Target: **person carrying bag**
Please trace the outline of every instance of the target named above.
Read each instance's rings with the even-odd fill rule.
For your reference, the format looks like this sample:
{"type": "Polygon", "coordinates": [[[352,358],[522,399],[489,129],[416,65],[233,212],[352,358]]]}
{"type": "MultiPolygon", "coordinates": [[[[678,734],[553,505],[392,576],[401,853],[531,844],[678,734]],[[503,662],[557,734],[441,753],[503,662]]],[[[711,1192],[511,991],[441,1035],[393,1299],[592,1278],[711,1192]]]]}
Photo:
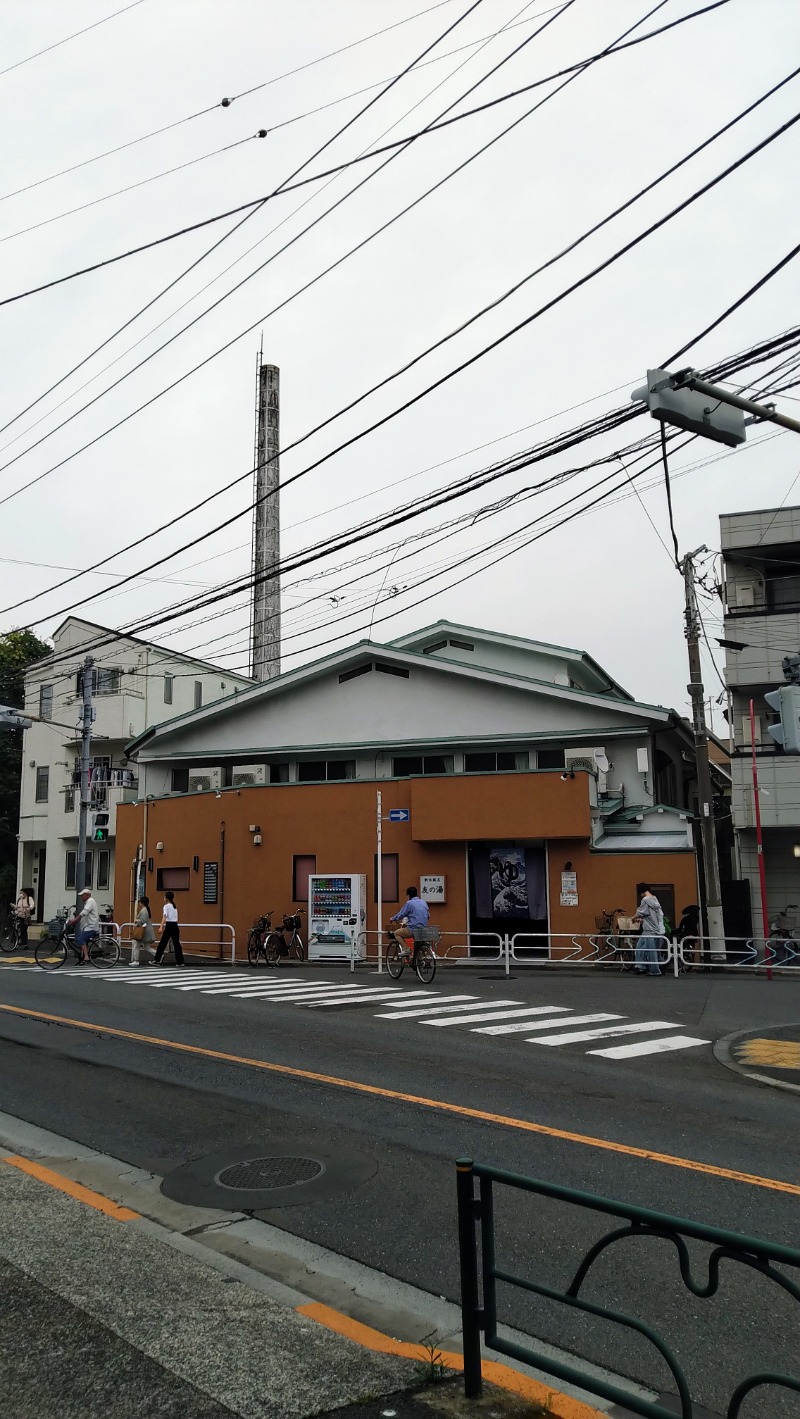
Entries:
{"type": "Polygon", "coordinates": [[[131,966],[140,966],[140,949],[142,945],[147,950],[151,950],[155,942],[155,932],[152,922],[149,906],[149,898],[143,895],[137,904],[137,912],[136,921],[132,930],[131,966]]]}

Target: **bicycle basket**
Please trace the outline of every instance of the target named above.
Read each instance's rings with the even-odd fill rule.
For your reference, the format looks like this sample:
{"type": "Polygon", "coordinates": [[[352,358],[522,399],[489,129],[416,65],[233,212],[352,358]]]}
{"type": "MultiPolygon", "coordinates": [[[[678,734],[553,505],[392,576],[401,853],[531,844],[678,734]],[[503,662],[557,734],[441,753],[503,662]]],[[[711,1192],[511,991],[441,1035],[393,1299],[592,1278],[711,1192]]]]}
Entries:
{"type": "Polygon", "coordinates": [[[425,927],[414,930],[414,939],[419,943],[435,946],[439,941],[441,937],[441,933],[438,927],[425,927]]]}
{"type": "Polygon", "coordinates": [[[47,932],[51,938],[60,939],[65,929],[65,919],[62,917],[57,917],[48,921],[47,932]]]}
{"type": "Polygon", "coordinates": [[[299,930],[301,922],[301,918],[300,915],[284,915],[283,920],[283,929],[287,931],[293,930],[294,931],[299,930]]]}

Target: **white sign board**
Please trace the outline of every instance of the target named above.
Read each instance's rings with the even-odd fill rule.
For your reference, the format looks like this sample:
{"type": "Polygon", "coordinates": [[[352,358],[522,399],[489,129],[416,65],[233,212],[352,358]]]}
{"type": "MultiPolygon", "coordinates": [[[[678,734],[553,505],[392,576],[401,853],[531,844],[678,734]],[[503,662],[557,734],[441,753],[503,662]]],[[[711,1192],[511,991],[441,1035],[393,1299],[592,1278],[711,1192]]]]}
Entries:
{"type": "Polygon", "coordinates": [[[577,885],[577,873],[573,871],[563,871],[561,875],[560,905],[563,907],[574,906],[578,907],[579,903],[577,885]]]}
{"type": "Polygon", "coordinates": [[[419,884],[419,892],[421,899],[431,904],[442,904],[446,902],[446,880],[445,875],[434,875],[428,874],[420,877],[419,884]]]}

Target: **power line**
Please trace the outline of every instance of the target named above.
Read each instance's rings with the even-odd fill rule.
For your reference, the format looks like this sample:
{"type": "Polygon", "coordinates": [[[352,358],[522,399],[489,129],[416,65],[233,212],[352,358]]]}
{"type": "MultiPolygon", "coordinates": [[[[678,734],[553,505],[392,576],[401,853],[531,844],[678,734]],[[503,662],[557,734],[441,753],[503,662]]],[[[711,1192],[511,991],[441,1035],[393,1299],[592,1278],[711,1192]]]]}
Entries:
{"type": "MultiPolygon", "coordinates": [[[[147,251],[257,206],[270,199],[270,193],[227,210],[107,258],[11,296],[0,299],[0,306],[16,302],[147,251]]],[[[557,72],[489,103],[484,108],[512,99],[551,81],[562,74],[581,70],[608,54],[616,52],[616,48],[610,47],[573,64],[569,69],[557,72]]],[[[712,0],[712,2],[632,42],[638,44],[727,4],[731,0],[712,0]]],[[[408,141],[434,130],[431,126],[400,142],[408,141]]],[[[668,1],[662,0],[639,23],[668,1]]],[[[466,117],[483,110],[477,109],[461,116],[466,117]]],[[[343,167],[351,166],[357,160],[349,160],[343,167]]],[[[632,46],[619,44],[620,51],[632,46]]],[[[317,178],[328,175],[320,172],[317,178]]],[[[558,10],[566,8],[562,3],[558,10]]]]}
{"type": "MultiPolygon", "coordinates": [[[[100,153],[21,188],[0,196],[0,202],[16,196],[146,141],[212,112],[217,108],[227,108],[238,98],[255,90],[248,90],[236,96],[219,101],[203,109],[100,153]]],[[[453,2],[453,0],[438,0],[435,4],[349,44],[321,56],[307,64],[273,77],[257,87],[266,87],[358,46],[453,2]]]]}
{"type": "MultiPolygon", "coordinates": [[[[363,247],[427,197],[479,156],[519,123],[523,119],[518,119],[504,130],[421,195],[382,225],[311,279],[269,312],[198,364],[153,396],[142,405],[132,411],[116,424],[110,427],[52,467],[46,470],[25,487],[30,487],[35,482],[41,481],[66,463],[109,434],[122,423],[126,422],[196,372],[211,360],[221,354],[234,343],[249,333],[270,316],[275,314],[294,299],[303,293],[357,252],[363,247]]],[[[401,148],[391,154],[380,167],[371,173],[312,222],[287,242],[251,273],[230,290],[226,292],[215,302],[143,359],[105,389],[31,445],[0,466],[1,473],[77,417],[134,373],[196,324],[254,276],[268,265],[355,193],[376,176],[392,161],[396,159],[405,148],[401,148]]],[[[551,18],[494,67],[444,110],[445,114],[495,72],[503,64],[507,62],[522,48],[534,39],[553,22],[551,18]]],[[[558,17],[576,1],[574,0],[565,0],[554,19],[558,17]]],[[[0,505],[18,494],[23,489],[19,488],[0,500],[0,505]]],[[[414,139],[405,139],[404,143],[407,148],[414,139]]],[[[658,8],[667,1],[661,0],[658,8]]],[[[475,0],[476,5],[482,0],[475,0]]]]}
{"type": "Polygon", "coordinates": [[[130,0],[129,4],[114,12],[71,34],[20,60],[0,71],[0,77],[18,68],[92,30],[133,8],[141,4],[144,0],[130,0]]]}
{"type": "Polygon", "coordinates": [[[664,364],[664,369],[672,364],[708,334],[714,330],[762,288],[800,253],[800,243],[798,243],[789,252],[711,323],[691,342],[672,354],[664,364]]]}
{"type": "MultiPolygon", "coordinates": [[[[452,378],[482,358],[559,303],[569,295],[607,268],[707,192],[800,120],[800,113],[781,126],[712,179],[637,236],[630,240],[604,261],[552,298],[530,315],[495,340],[429,385],[423,390],[329,452],[282,483],[281,487],[288,486],[334,456],[393,419],[452,378]]],[[[252,510],[252,505],[223,522],[210,531],[197,537],[178,550],[182,552],[233,523],[252,510]]],[[[3,609],[2,615],[30,603],[46,593],[38,593],[3,609]]],[[[228,484],[225,491],[243,478],[249,476],[252,469],[228,484]]],[[[197,505],[192,511],[204,505],[220,493],[216,493],[197,505]]],[[[157,561],[144,569],[148,571],[159,565],[157,561]]],[[[94,565],[98,566],[112,559],[110,557],[94,565]]],[[[121,583],[134,578],[136,574],[132,574],[121,583]]],[[[142,538],[129,546],[140,545],[142,538]]],[[[174,518],[171,523],[164,526],[174,526],[174,518]]],[[[74,609],[71,605],[67,610],[74,609]]]]}
{"type": "MultiPolygon", "coordinates": [[[[738,356],[729,357],[726,361],[722,362],[729,373],[734,373],[738,369],[744,369],[755,359],[757,360],[767,346],[774,346],[779,343],[785,344],[791,332],[785,332],[782,336],[751,348],[751,350],[740,352],[738,356]]],[[[111,643],[122,635],[135,633],[129,628],[125,632],[104,632],[96,643],[98,647],[111,643]]],[[[576,436],[583,432],[584,438],[590,436],[590,432],[597,432],[601,421],[595,421],[591,426],[582,426],[582,430],[573,431],[573,444],[576,436]]],[[[624,416],[619,419],[620,423],[631,417],[631,410],[617,410],[606,416],[602,426],[606,427],[609,418],[616,418],[617,415],[624,416]]],[[[719,369],[719,365],[706,371],[706,377],[712,377],[715,369],[719,369]]],[[[552,439],[549,443],[552,452],[559,451],[552,439]]],[[[800,338],[800,329],[796,333],[796,338],[800,338]]],[[[609,457],[613,460],[613,454],[609,457]]]]}
{"type": "MultiPolygon", "coordinates": [[[[284,487],[289,485],[288,484],[312,469],[318,467],[320,463],[324,461],[343,449],[350,446],[364,436],[396,416],[398,413],[402,412],[420,399],[424,397],[434,389],[445,382],[455,374],[459,373],[469,365],[473,363],[489,350],[495,348],[511,335],[516,333],[527,324],[534,320],[558,303],[568,295],[592,278],[611,264],[633,247],[640,241],[643,240],[665,222],[689,205],[706,191],[708,191],[738,166],[747,160],[776,137],[787,127],[797,120],[797,119],[791,121],[788,125],[784,125],[784,129],[778,131],[755,148],[717,177],[707,184],[691,197],[658,222],[651,226],[648,230],[619,251],[599,266],[575,283],[565,291],[542,307],[536,312],[505,335],[501,337],[485,350],[478,353],[478,355],[474,356],[430,386],[420,394],[409,400],[398,409],[377,422],[335,449],[330,453],[298,474],[292,479],[287,480],[280,486],[284,487]]],[[[165,394],[188,378],[194,373],[220,354],[238,340],[242,338],[263,321],[267,317],[261,317],[231,340],[208,356],[202,361],[170,384],[158,392],[143,404],[136,409],[125,416],[114,425],[104,431],[79,449],[75,451],[61,460],[57,464],[46,470],[35,479],[25,485],[25,488],[30,487],[48,476],[66,463],[70,461],[87,448],[91,447],[101,439],[109,434],[154,402],[165,394]]],[[[370,236],[346,253],[323,272],[305,285],[301,290],[307,290],[309,285],[313,284],[329,271],[333,269],[349,256],[359,249],[375,236],[377,235],[400,216],[404,215],[411,207],[415,206],[445,181],[455,174],[451,173],[441,180],[419,198],[418,198],[401,212],[374,232],[370,236]]],[[[203,500],[193,508],[187,510],[176,519],[172,519],[169,523],[147,535],[152,536],[157,535],[158,532],[163,531],[166,526],[174,526],[175,521],[180,520],[185,516],[189,515],[228,490],[243,479],[250,476],[252,469],[250,469],[245,473],[240,475],[230,483],[203,500]]],[[[523,119],[530,115],[523,115],[522,118],[518,119],[503,132],[493,139],[475,154],[459,166],[463,168],[469,162],[473,160],[489,147],[513,127],[523,119]]],[[[310,437],[317,430],[313,430],[282,451],[285,453],[310,437]]],[[[4,496],[5,498],[0,499],[0,504],[11,499],[25,489],[19,488],[4,496]]],[[[18,606],[26,604],[33,600],[38,599],[38,597],[26,598],[12,606],[4,609],[8,610],[16,609],[18,606]]],[[[279,306],[273,309],[269,314],[273,314],[297,295],[302,292],[298,291],[279,306]]],[[[107,558],[103,560],[104,562],[110,560],[115,556],[119,555],[124,551],[129,549],[123,547],[119,552],[112,554],[107,558]]],[[[222,524],[223,527],[229,525],[231,521],[235,521],[236,517],[222,524]]],[[[659,9],[665,0],[661,0],[661,3],[654,8],[659,9]]],[[[139,545],[143,539],[139,538],[137,544],[130,545],[139,545]]],[[[684,20],[692,17],[685,15],[684,20]]],[[[237,518],[245,514],[236,514],[237,518]]],[[[4,467],[11,466],[8,462],[4,467]]],[[[22,453],[16,457],[24,456],[22,453]]],[[[540,107],[541,103],[534,106],[540,107]]],[[[17,461],[14,459],[9,461],[12,462],[17,461]]],[[[213,535],[213,532],[205,535],[213,535]]],[[[67,580],[73,580],[76,578],[70,578],[67,580]]],[[[46,593],[40,593],[37,595],[42,595],[46,593]]],[[[648,14],[653,13],[652,9],[648,14]]],[[[647,15],[642,18],[647,19],[647,15]]],[[[625,35],[631,31],[626,31],[625,35]]],[[[661,33],[659,31],[651,33],[661,33]]],[[[644,22],[641,20],[636,23],[644,22]]],[[[189,545],[195,545],[191,542],[189,545]]],[[[102,562],[96,565],[102,565],[102,562]]],[[[457,168],[456,172],[461,169],[457,168]]],[[[612,43],[617,43],[617,40],[612,43]]],[[[113,388],[113,385],[108,388],[113,388]]],[[[219,528],[213,530],[219,530],[219,528]]]]}
{"type": "Polygon", "coordinates": [[[182,171],[199,163],[231,151],[255,139],[267,138],[268,129],[262,129],[255,133],[175,166],[149,176],[91,200],[0,237],[0,244],[45,227],[72,215],[82,212],[151,183],[162,178],[182,171]]]}
{"type": "MultiPolygon", "coordinates": [[[[269,199],[265,198],[257,206],[250,208],[234,226],[141,308],[100,344],[26,407],[0,428],[3,432],[91,359],[151,307],[254,216],[269,199]]],[[[273,190],[272,196],[280,194],[305,167],[316,158],[394,87],[418,62],[419,56],[398,75],[392,77],[377,96],[373,97],[342,125],[302,163],[292,171],[286,179],[273,190]]],[[[89,402],[12,459],[4,467],[10,466],[29,451],[36,447],[88,408],[159,352],[157,349],[89,402]]],[[[474,0],[468,9],[433,42],[422,51],[423,55],[429,53],[444,37],[458,26],[483,0],[474,0]]]]}

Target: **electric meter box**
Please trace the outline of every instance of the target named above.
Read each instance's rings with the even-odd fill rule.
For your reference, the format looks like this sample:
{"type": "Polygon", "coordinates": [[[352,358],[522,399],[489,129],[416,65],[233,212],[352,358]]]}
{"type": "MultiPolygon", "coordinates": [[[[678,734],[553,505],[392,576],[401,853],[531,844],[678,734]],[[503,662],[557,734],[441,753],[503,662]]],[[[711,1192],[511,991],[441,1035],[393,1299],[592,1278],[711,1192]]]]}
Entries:
{"type": "Polygon", "coordinates": [[[309,961],[350,960],[353,953],[358,960],[364,959],[365,951],[362,935],[366,928],[366,876],[362,874],[311,874],[309,878],[309,930],[308,957],[309,961]]]}

